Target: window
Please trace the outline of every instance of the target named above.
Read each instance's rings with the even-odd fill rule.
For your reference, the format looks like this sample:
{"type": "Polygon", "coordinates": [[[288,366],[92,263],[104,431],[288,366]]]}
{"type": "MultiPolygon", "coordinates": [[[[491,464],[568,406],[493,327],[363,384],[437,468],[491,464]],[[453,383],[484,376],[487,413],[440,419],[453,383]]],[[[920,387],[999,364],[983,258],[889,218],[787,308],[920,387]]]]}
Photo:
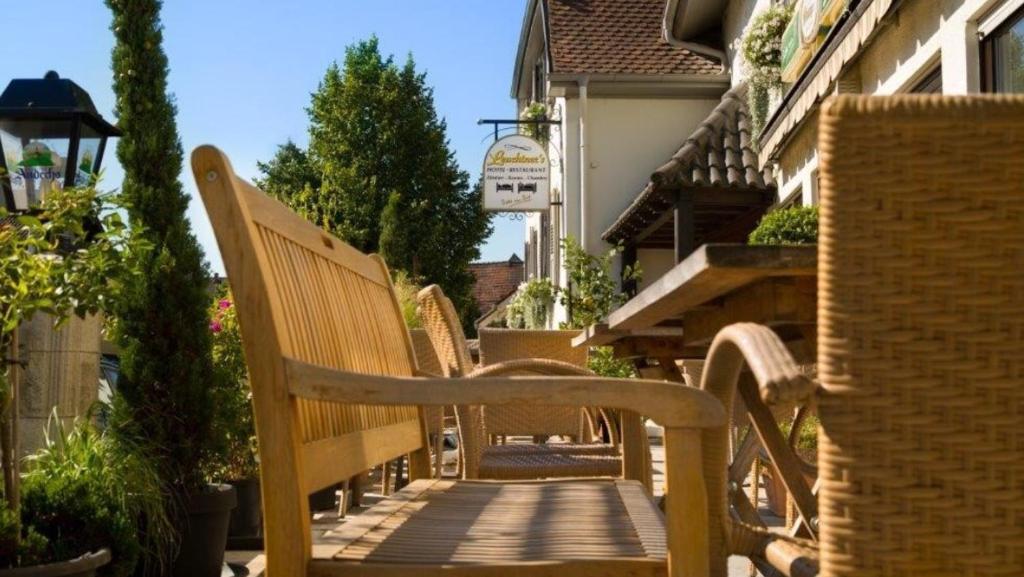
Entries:
{"type": "Polygon", "coordinates": [[[533,68],[532,102],[543,102],[546,97],[546,92],[544,58],[542,57],[538,59],[533,68]]]}
{"type": "Polygon", "coordinates": [[[1009,93],[1024,93],[1024,8],[1009,17],[1006,22],[984,39],[981,47],[982,61],[983,86],[986,92],[1009,93]]]}
{"type": "Polygon", "coordinates": [[[942,67],[938,67],[929,73],[914,85],[910,91],[911,93],[926,94],[941,94],[943,86],[942,81],[942,67]]]}

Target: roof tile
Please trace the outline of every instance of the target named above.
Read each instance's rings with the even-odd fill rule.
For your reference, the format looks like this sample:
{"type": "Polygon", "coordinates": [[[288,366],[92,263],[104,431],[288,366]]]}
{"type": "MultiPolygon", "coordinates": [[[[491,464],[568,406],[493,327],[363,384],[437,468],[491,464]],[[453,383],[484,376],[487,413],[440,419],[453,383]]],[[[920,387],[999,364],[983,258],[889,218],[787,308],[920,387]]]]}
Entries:
{"type": "Polygon", "coordinates": [[[721,63],[714,59],[668,44],[662,37],[662,25],[664,0],[547,0],[552,68],[555,73],[624,74],[716,74],[722,71],[721,63]]]}

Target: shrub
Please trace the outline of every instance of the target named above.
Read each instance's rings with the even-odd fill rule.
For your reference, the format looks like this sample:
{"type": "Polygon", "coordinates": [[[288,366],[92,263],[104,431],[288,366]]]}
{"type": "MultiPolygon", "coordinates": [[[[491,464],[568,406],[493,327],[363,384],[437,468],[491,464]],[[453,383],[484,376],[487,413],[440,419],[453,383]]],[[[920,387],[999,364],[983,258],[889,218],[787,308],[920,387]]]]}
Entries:
{"type": "Polygon", "coordinates": [[[546,328],[548,312],[555,299],[555,289],[550,280],[534,278],[520,285],[515,296],[511,299],[506,308],[506,322],[509,328],[542,329],[546,328]]]}
{"type": "MultiPolygon", "coordinates": [[[[620,246],[614,247],[600,257],[588,254],[576,239],[571,236],[563,239],[564,261],[570,286],[560,290],[560,302],[570,310],[570,319],[562,328],[582,328],[604,321],[610,312],[628,300],[628,296],[619,290],[617,281],[613,277],[611,271],[612,259],[623,250],[620,246]]],[[[639,280],[641,272],[637,267],[626,267],[622,276],[622,281],[639,280]]]]}
{"type": "Polygon", "coordinates": [[[618,359],[614,357],[612,347],[596,347],[589,349],[588,368],[600,376],[612,378],[632,378],[637,377],[634,366],[630,361],[622,359],[618,359]]]}
{"type": "Polygon", "coordinates": [[[411,276],[404,271],[400,270],[395,270],[393,276],[393,284],[399,303],[404,320],[409,328],[421,328],[422,324],[417,311],[417,295],[421,287],[413,280],[411,276]]]}
{"type": "Polygon", "coordinates": [[[71,559],[104,547],[111,547],[112,561],[100,574],[120,577],[133,574],[140,559],[149,567],[158,568],[167,562],[167,550],[161,548],[165,538],[174,532],[164,510],[164,496],[160,479],[151,462],[115,442],[106,434],[99,431],[88,421],[78,420],[68,431],[54,413],[44,447],[29,458],[23,486],[22,523],[27,529],[23,543],[33,542],[33,532],[46,539],[44,561],[50,562],[71,559]]]}
{"type": "Polygon", "coordinates": [[[795,245],[816,244],[818,239],[818,209],[815,205],[811,207],[794,207],[776,210],[765,215],[757,227],[749,236],[749,244],[756,245],[795,245]]]}
{"type": "Polygon", "coordinates": [[[246,365],[236,310],[231,292],[226,283],[220,286],[210,307],[213,361],[223,386],[217,390],[217,412],[214,424],[215,434],[223,444],[224,460],[208,463],[207,479],[212,482],[236,481],[255,477],[259,473],[251,390],[248,382],[246,365]]]}

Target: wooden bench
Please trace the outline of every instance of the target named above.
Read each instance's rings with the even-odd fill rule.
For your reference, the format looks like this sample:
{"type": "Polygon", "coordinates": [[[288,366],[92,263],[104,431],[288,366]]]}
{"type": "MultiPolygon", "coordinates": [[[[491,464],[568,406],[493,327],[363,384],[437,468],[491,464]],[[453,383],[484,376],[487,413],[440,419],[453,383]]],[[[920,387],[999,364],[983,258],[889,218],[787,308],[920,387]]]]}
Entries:
{"type": "Polygon", "coordinates": [[[304,220],[235,175],[225,155],[205,145],[192,153],[193,171],[217,237],[235,297],[251,379],[261,461],[267,574],[271,577],[310,575],[382,576],[405,575],[558,576],[665,575],[703,577],[709,573],[708,509],[701,456],[702,431],[725,426],[726,416],[721,404],[705,391],[672,383],[587,377],[505,377],[468,380],[419,377],[409,333],[403,321],[386,266],[378,256],[366,256],[304,220]],[[421,407],[453,404],[603,406],[646,414],[665,425],[666,483],[671,489],[663,517],[638,482],[618,480],[571,480],[516,482],[454,481],[431,479],[428,440],[421,407]],[[402,455],[409,455],[411,485],[313,542],[306,495],[402,455]]]}

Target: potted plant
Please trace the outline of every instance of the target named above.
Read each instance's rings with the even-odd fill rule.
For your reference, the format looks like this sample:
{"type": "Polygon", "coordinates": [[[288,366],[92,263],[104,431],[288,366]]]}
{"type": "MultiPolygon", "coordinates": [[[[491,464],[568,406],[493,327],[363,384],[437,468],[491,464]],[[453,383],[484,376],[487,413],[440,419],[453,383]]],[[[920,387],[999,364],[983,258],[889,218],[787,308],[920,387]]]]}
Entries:
{"type": "Polygon", "coordinates": [[[179,528],[179,552],[172,565],[171,574],[185,577],[217,577],[221,574],[230,513],[236,502],[233,486],[206,483],[207,463],[221,460],[223,447],[215,432],[215,405],[221,384],[213,363],[208,311],[210,274],[201,249],[191,231],[186,215],[189,200],[179,179],[183,166],[183,152],[175,124],[175,108],[167,90],[168,61],[162,49],[161,0],[106,0],[112,12],[115,43],[112,55],[117,118],[122,134],[117,146],[117,156],[126,173],[121,192],[128,201],[131,226],[153,249],[133,263],[136,274],[124,280],[123,296],[116,305],[116,339],[122,355],[116,396],[123,411],[112,416],[111,427],[116,435],[141,440],[137,447],[156,463],[168,498],[167,506],[175,527],[179,528]]]}
{"type": "MultiPolygon", "coordinates": [[[[93,187],[50,191],[29,214],[13,217],[0,207],[0,347],[4,361],[0,366],[0,442],[3,454],[3,506],[0,510],[0,575],[90,575],[113,559],[105,574],[120,575],[131,573],[138,558],[138,533],[131,528],[139,521],[134,499],[125,499],[128,484],[110,484],[110,477],[127,481],[125,474],[108,477],[100,469],[107,463],[93,458],[99,449],[92,444],[72,455],[81,462],[63,469],[52,465],[70,454],[53,450],[37,459],[22,487],[17,442],[17,375],[19,364],[16,337],[19,324],[37,314],[50,314],[59,326],[73,313],[82,316],[100,311],[119,293],[119,279],[131,276],[126,267],[131,258],[145,252],[143,242],[130,236],[114,208],[112,196],[99,194],[93,187]],[[87,235],[85,223],[100,223],[99,231],[87,235]]],[[[149,464],[141,460],[117,462],[123,472],[148,468],[149,464]]],[[[159,510],[151,510],[155,542],[160,531],[159,510]]]]}
{"type": "Polygon", "coordinates": [[[228,529],[229,549],[233,540],[248,542],[260,535],[262,527],[261,501],[258,456],[252,408],[252,397],[247,378],[247,372],[236,311],[231,293],[226,283],[222,283],[217,290],[210,309],[213,360],[222,385],[218,390],[216,425],[217,434],[225,445],[223,461],[211,463],[207,476],[209,481],[226,483],[234,487],[237,495],[237,504],[231,515],[228,529]]]}

